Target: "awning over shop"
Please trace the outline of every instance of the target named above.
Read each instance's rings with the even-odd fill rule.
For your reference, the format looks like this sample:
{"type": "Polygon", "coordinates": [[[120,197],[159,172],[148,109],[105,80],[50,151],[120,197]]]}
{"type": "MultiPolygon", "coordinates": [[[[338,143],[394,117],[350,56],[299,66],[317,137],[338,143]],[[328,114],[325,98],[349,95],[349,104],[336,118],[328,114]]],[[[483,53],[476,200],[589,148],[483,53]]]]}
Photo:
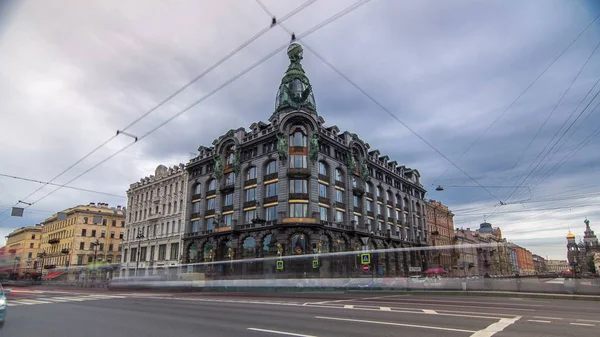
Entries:
{"type": "Polygon", "coordinates": [[[55,271],[48,273],[45,275],[45,279],[52,279],[57,277],[65,273],[64,271],[55,271]]]}

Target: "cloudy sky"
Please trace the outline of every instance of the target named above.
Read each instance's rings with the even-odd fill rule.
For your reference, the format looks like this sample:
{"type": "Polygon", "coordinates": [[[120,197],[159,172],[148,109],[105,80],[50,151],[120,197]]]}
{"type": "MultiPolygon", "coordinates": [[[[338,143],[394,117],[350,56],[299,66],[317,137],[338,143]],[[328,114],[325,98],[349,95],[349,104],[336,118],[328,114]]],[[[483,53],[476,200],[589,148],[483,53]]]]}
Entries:
{"type": "MultiPolygon", "coordinates": [[[[586,215],[600,234],[600,151],[593,151],[599,145],[600,97],[593,99],[600,88],[600,49],[600,19],[590,26],[530,88],[526,89],[600,13],[600,7],[596,1],[409,1],[373,0],[302,40],[468,174],[471,179],[362,94],[306,49],[303,65],[313,84],[318,111],[329,124],[357,133],[368,143],[402,164],[420,170],[430,198],[440,200],[455,210],[455,227],[476,228],[486,216],[509,239],[549,258],[565,258],[565,235],[569,229],[581,237],[586,215]],[[435,190],[437,185],[445,186],[443,193],[435,190]]],[[[0,10],[0,173],[46,181],[51,179],[238,46],[270,24],[270,18],[254,0],[200,1],[2,1],[0,10]]],[[[24,201],[35,202],[22,218],[9,218],[0,223],[2,238],[14,228],[39,222],[58,210],[92,201],[124,206],[128,185],[152,173],[158,164],[185,163],[200,145],[207,145],[230,128],[247,127],[253,122],[267,119],[273,110],[275,94],[288,61],[282,51],[150,135],[68,185],[124,196],[120,198],[63,188],[44,198],[57,187],[47,186],[24,201]]],[[[276,26],[146,118],[127,130],[134,135],[142,135],[290,40],[288,33],[276,26]]],[[[298,35],[352,4],[353,0],[318,0],[283,23],[298,35]]],[[[122,134],[54,181],[64,184],[133,141],[122,134]]],[[[4,210],[35,191],[41,185],[0,176],[0,207],[4,210]]],[[[304,1],[262,0],[278,18],[300,6],[304,1]]]]}

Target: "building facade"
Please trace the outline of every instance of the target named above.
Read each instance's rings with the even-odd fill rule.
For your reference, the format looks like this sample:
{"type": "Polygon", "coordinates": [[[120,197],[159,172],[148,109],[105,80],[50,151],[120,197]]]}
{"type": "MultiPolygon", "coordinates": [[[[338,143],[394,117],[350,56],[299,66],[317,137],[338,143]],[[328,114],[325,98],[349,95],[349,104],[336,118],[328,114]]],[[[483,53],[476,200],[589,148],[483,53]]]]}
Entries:
{"type": "MultiPolygon", "coordinates": [[[[429,245],[434,247],[439,246],[450,246],[453,244],[454,232],[454,214],[444,205],[441,202],[433,200],[428,200],[426,203],[426,216],[427,226],[429,230],[429,245]]],[[[443,268],[447,271],[457,264],[452,258],[452,248],[435,248],[430,255],[431,262],[430,265],[443,268]]]]}
{"type": "Polygon", "coordinates": [[[40,247],[40,242],[42,230],[42,226],[38,225],[33,226],[23,227],[12,231],[6,238],[6,246],[8,250],[8,254],[12,260],[12,273],[20,277],[33,274],[37,271],[37,254],[40,247]]]}
{"type": "MultiPolygon", "coordinates": [[[[188,163],[189,179],[189,212],[184,244],[184,262],[223,261],[282,255],[312,255],[319,253],[422,246],[427,245],[428,230],[425,221],[425,193],[418,170],[399,165],[350,132],[342,132],[335,126],[326,126],[325,121],[317,112],[311,85],[301,65],[302,47],[294,43],[288,49],[290,64],[282,80],[276,99],[275,110],[267,123],[260,122],[252,124],[249,131],[243,129],[231,130],[214,141],[210,147],[200,146],[198,156],[188,163]],[[367,243],[364,248],[362,237],[367,243]]],[[[354,254],[322,261],[318,268],[311,267],[310,260],[294,259],[280,272],[292,275],[348,275],[358,272],[354,254]]],[[[371,263],[380,275],[407,275],[409,267],[424,267],[427,263],[424,252],[411,251],[374,255],[371,263]]],[[[247,266],[246,274],[272,272],[275,265],[259,263],[247,266]]],[[[217,268],[213,275],[217,277],[227,275],[227,268],[217,268]]]]}
{"type": "Polygon", "coordinates": [[[536,254],[532,255],[534,266],[535,275],[536,274],[543,274],[548,272],[548,268],[547,261],[546,259],[536,254]]]}
{"type": "Polygon", "coordinates": [[[558,273],[560,273],[565,272],[570,270],[570,266],[568,261],[566,260],[548,260],[547,263],[549,272],[558,273]]]}
{"type": "MultiPolygon", "coordinates": [[[[53,215],[42,223],[41,243],[37,258],[39,262],[40,270],[45,275],[51,273],[52,277],[62,277],[75,278],[77,273],[82,271],[81,267],[93,264],[110,265],[120,263],[122,250],[121,241],[123,237],[122,233],[125,226],[125,210],[119,206],[110,208],[107,203],[91,203],[73,207],[53,215]]],[[[108,269],[110,277],[114,276],[114,271],[108,269]]]]}
{"type": "Polygon", "coordinates": [[[511,247],[516,251],[518,268],[518,273],[521,275],[531,275],[535,274],[535,267],[533,258],[533,254],[528,250],[515,244],[511,243],[511,247]]]}
{"type": "Polygon", "coordinates": [[[137,182],[131,185],[127,192],[128,202],[124,241],[124,258],[121,267],[123,275],[131,276],[164,275],[172,278],[176,277],[181,263],[182,249],[181,243],[185,219],[188,188],[187,184],[188,179],[184,164],[180,164],[172,167],[160,165],[155,169],[155,174],[141,179],[137,182]]]}

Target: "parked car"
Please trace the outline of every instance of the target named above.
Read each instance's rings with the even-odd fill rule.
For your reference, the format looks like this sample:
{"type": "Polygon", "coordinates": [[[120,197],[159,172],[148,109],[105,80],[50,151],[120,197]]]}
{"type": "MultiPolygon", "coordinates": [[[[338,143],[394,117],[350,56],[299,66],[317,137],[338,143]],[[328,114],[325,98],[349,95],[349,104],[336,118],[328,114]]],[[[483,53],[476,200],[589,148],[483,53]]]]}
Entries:
{"type": "Polygon", "coordinates": [[[7,298],[6,296],[10,293],[10,289],[6,289],[5,291],[0,283],[0,329],[4,326],[6,318],[7,310],[7,298]]]}

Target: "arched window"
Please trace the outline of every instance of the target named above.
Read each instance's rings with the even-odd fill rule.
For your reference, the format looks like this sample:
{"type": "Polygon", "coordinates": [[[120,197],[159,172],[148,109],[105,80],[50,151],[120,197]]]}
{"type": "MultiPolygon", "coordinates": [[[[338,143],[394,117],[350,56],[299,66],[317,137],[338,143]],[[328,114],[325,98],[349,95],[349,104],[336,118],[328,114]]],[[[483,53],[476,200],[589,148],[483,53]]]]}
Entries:
{"type": "Polygon", "coordinates": [[[336,168],[335,171],[335,180],[337,181],[341,181],[339,182],[343,181],[343,173],[341,169],[340,168],[336,168]]]}
{"type": "Polygon", "coordinates": [[[247,258],[252,258],[256,256],[256,243],[255,239],[251,237],[247,237],[243,242],[243,246],[242,257],[247,258]]]}
{"type": "Polygon", "coordinates": [[[233,145],[231,145],[227,147],[225,153],[225,169],[231,169],[233,164],[234,156],[233,145]]]}
{"type": "Polygon", "coordinates": [[[263,239],[263,246],[262,248],[264,257],[271,256],[276,256],[277,254],[277,249],[276,242],[273,241],[273,235],[271,234],[267,234],[263,239]]]}
{"type": "Polygon", "coordinates": [[[247,169],[246,174],[245,181],[247,181],[251,180],[256,179],[256,167],[251,167],[247,169]]]}
{"type": "Polygon", "coordinates": [[[292,236],[291,241],[291,253],[294,255],[298,255],[305,254],[306,250],[307,240],[304,234],[296,234],[292,236]]]}
{"type": "Polygon", "coordinates": [[[188,261],[191,262],[196,262],[198,253],[196,244],[194,243],[193,245],[192,243],[188,249],[188,261]]]}
{"type": "Polygon", "coordinates": [[[390,202],[393,200],[393,196],[391,191],[388,190],[387,193],[387,201],[391,201],[390,202]]]}
{"type": "Polygon", "coordinates": [[[216,190],[216,181],[213,179],[212,179],[208,182],[207,187],[208,185],[207,191],[212,191],[216,190]]]}
{"type": "Polygon", "coordinates": [[[231,172],[229,173],[228,173],[226,177],[225,184],[226,186],[231,185],[233,185],[235,182],[235,173],[231,172]]]}
{"type": "Polygon", "coordinates": [[[202,186],[201,184],[197,184],[194,189],[194,193],[195,195],[199,195],[202,194],[202,186]]]}
{"type": "Polygon", "coordinates": [[[290,159],[289,157],[290,168],[303,169],[308,168],[307,157],[308,157],[307,136],[303,129],[300,127],[296,127],[291,130],[290,136],[289,147],[290,159]]]}
{"type": "Polygon", "coordinates": [[[289,146],[294,147],[307,147],[307,137],[303,130],[298,127],[294,129],[290,135],[290,137],[289,146]]]}
{"type": "Polygon", "coordinates": [[[372,185],[370,183],[366,183],[368,184],[365,184],[365,189],[366,193],[372,193],[372,185]]]}
{"type": "Polygon", "coordinates": [[[352,185],[353,187],[357,187],[357,180],[355,176],[352,176],[352,185]]]}
{"type": "Polygon", "coordinates": [[[214,254],[213,245],[210,243],[206,243],[204,246],[203,253],[203,257],[205,261],[210,261],[214,259],[214,254]]]}
{"type": "Polygon", "coordinates": [[[383,191],[382,187],[380,186],[378,186],[376,190],[377,194],[375,195],[378,197],[382,197],[383,191]]]}
{"type": "Polygon", "coordinates": [[[265,168],[265,175],[269,175],[272,174],[277,173],[277,161],[273,160],[268,163],[265,168]]]}

